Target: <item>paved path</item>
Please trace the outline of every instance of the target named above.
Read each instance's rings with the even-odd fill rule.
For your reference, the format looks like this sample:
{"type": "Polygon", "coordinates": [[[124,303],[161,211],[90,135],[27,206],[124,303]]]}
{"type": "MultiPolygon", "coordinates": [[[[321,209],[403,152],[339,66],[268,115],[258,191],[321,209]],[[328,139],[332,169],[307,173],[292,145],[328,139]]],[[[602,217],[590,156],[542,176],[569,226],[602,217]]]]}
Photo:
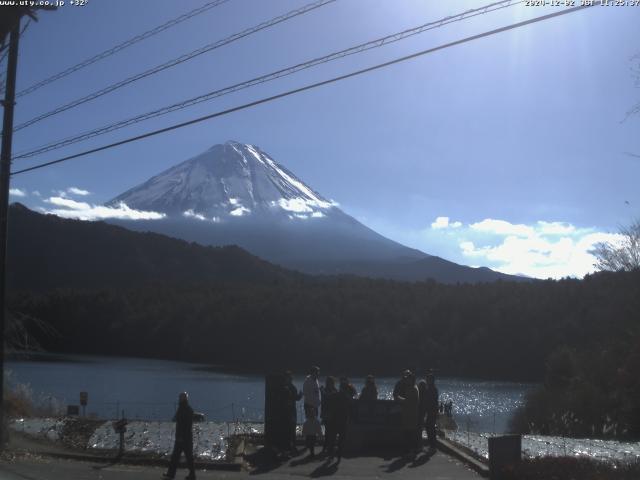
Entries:
{"type": "MultiPolygon", "coordinates": [[[[317,478],[322,477],[331,477],[337,480],[343,480],[369,478],[451,480],[477,480],[481,477],[447,454],[438,451],[432,455],[424,453],[415,458],[408,459],[401,457],[386,458],[374,457],[363,457],[345,458],[339,463],[332,459],[317,459],[309,462],[301,456],[286,463],[270,468],[266,467],[250,472],[198,471],[196,476],[200,479],[239,480],[291,480],[297,477],[317,478]]],[[[165,469],[160,467],[151,467],[116,465],[104,468],[101,464],[34,456],[0,462],[0,480],[50,480],[54,479],[77,480],[135,480],[160,479],[165,469]]],[[[186,475],[186,470],[179,470],[175,478],[180,479],[186,475]]]]}

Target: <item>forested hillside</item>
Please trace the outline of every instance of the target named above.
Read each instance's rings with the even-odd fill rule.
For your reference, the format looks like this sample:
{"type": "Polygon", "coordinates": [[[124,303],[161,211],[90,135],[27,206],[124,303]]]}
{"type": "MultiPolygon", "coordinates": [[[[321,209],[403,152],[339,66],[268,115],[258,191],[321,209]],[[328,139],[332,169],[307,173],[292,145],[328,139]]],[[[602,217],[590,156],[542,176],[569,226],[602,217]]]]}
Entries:
{"type": "Polygon", "coordinates": [[[44,291],[55,288],[101,288],[127,288],[154,283],[191,284],[223,280],[228,281],[275,282],[295,278],[298,274],[273,265],[235,246],[219,247],[207,247],[154,233],[133,232],[124,228],[100,222],[85,222],[36,213],[19,204],[12,204],[10,210],[10,222],[8,246],[8,285],[11,290],[44,291]]]}
{"type": "Polygon", "coordinates": [[[312,362],[328,367],[329,371],[394,373],[408,365],[418,368],[435,367],[445,374],[522,380],[543,379],[548,355],[563,346],[599,353],[611,345],[637,340],[640,323],[636,315],[640,308],[640,272],[624,273],[604,273],[577,280],[469,285],[444,285],[433,282],[406,283],[350,277],[306,278],[279,284],[259,284],[246,282],[217,282],[198,286],[160,285],[128,289],[71,289],[13,294],[11,308],[51,323],[61,336],[41,340],[44,346],[55,351],[147,356],[207,362],[257,370],[288,367],[302,369],[312,362]]]}

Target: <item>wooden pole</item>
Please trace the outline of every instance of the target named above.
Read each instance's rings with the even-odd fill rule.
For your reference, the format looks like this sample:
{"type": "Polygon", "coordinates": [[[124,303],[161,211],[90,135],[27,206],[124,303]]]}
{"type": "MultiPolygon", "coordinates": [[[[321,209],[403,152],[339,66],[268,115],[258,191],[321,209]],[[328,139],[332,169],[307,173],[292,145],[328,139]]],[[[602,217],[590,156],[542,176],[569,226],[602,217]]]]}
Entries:
{"type": "Polygon", "coordinates": [[[12,151],[13,121],[14,111],[20,22],[18,20],[11,30],[10,36],[6,82],[5,97],[2,103],[4,108],[2,140],[0,158],[0,443],[3,447],[8,438],[8,433],[5,422],[4,397],[5,392],[4,377],[5,331],[7,310],[6,305],[6,267],[7,245],[7,233],[11,161],[12,151]]]}

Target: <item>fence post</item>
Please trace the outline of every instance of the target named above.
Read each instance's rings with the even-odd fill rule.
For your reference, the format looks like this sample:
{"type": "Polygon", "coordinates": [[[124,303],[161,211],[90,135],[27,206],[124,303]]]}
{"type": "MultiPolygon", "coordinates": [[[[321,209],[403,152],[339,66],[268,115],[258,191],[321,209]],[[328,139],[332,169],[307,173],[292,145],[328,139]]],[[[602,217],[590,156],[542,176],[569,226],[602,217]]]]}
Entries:
{"type": "Polygon", "coordinates": [[[488,438],[488,446],[490,473],[490,480],[500,480],[507,477],[505,474],[505,469],[514,465],[521,461],[522,444],[522,439],[520,435],[505,435],[488,438]]]}

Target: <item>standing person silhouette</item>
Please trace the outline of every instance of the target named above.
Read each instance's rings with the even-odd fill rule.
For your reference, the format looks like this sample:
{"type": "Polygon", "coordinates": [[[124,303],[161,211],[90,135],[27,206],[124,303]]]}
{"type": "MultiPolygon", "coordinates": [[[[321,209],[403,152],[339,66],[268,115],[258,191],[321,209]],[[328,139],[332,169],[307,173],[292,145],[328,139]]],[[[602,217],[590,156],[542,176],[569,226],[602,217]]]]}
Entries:
{"type": "Polygon", "coordinates": [[[350,413],[350,405],[353,400],[353,391],[354,387],[351,385],[346,377],[341,377],[340,382],[339,390],[336,395],[334,409],[334,420],[335,424],[334,437],[338,437],[337,446],[337,462],[341,461],[343,450],[343,446],[345,441],[347,430],[347,426],[350,413]]]}
{"type": "Polygon", "coordinates": [[[336,396],[338,392],[335,385],[335,378],[329,375],[326,379],[324,388],[322,389],[321,404],[321,418],[325,428],[324,442],[322,452],[329,454],[332,452],[335,442],[336,435],[335,430],[335,410],[336,396]]]}
{"type": "Polygon", "coordinates": [[[196,480],[193,456],[193,434],[192,429],[194,412],[188,402],[188,395],[185,391],[179,394],[179,405],[173,420],[176,422],[175,439],[174,446],[167,472],[163,476],[165,479],[174,479],[181,453],[184,452],[189,472],[186,480],[196,480]]]}
{"type": "Polygon", "coordinates": [[[425,380],[420,380],[417,385],[419,394],[418,413],[419,426],[417,434],[417,444],[419,449],[422,448],[422,433],[423,429],[426,429],[426,423],[427,405],[428,401],[427,396],[427,392],[428,388],[425,380]]]}
{"type": "Polygon", "coordinates": [[[318,429],[322,430],[317,419],[321,402],[321,393],[318,378],[320,370],[318,366],[313,366],[303,384],[304,409],[306,420],[303,427],[305,438],[305,445],[309,451],[309,456],[314,458],[315,454],[314,448],[316,441],[318,429]]]}
{"type": "Polygon", "coordinates": [[[432,373],[428,373],[426,377],[425,406],[426,413],[425,426],[429,443],[431,449],[435,449],[437,445],[436,436],[436,422],[438,413],[439,399],[438,391],[435,385],[435,378],[432,373]]]}
{"type": "Polygon", "coordinates": [[[285,416],[287,435],[287,446],[292,455],[297,453],[296,446],[296,438],[297,416],[296,402],[302,398],[302,392],[299,392],[293,383],[293,375],[291,371],[285,371],[285,382],[283,396],[285,404],[285,416]]]}
{"type": "Polygon", "coordinates": [[[407,379],[411,374],[410,370],[404,370],[401,377],[395,385],[393,392],[393,399],[397,402],[399,397],[404,397],[407,386],[407,379]]]}
{"type": "Polygon", "coordinates": [[[419,394],[418,389],[415,383],[415,375],[411,372],[406,379],[404,391],[402,396],[398,396],[398,400],[401,404],[402,408],[402,427],[404,431],[407,453],[409,454],[418,450],[417,439],[419,424],[418,414],[419,406],[419,394]]]}
{"type": "Polygon", "coordinates": [[[377,386],[375,382],[375,379],[373,375],[367,375],[364,386],[362,389],[359,399],[364,402],[374,402],[377,400],[378,394],[377,386]]]}

